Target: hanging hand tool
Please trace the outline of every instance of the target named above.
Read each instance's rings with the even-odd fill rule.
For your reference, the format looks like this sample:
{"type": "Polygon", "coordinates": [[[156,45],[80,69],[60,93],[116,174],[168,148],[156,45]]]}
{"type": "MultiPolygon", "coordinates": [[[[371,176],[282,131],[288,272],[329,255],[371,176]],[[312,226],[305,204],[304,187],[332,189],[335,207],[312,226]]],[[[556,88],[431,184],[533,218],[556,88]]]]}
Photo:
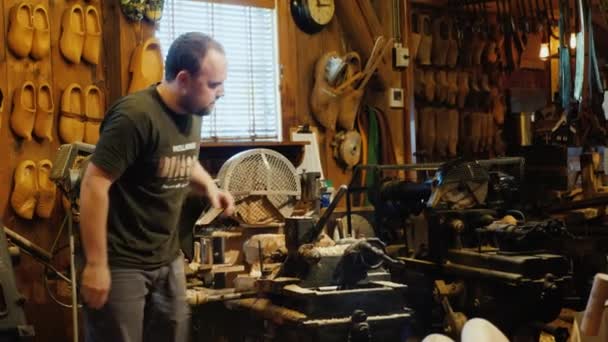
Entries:
{"type": "Polygon", "coordinates": [[[524,47],[527,43],[527,37],[525,33],[525,15],[523,11],[521,0],[515,0],[516,13],[515,14],[518,19],[516,23],[517,23],[517,28],[518,34],[521,34],[520,38],[524,47]]]}
{"type": "MultiPolygon", "coordinates": [[[[504,45],[506,61],[505,60],[506,65],[506,69],[509,73],[513,71],[515,66],[514,62],[512,46],[514,33],[512,29],[511,22],[509,19],[509,15],[505,14],[502,19],[502,23],[504,30],[505,34],[505,38],[504,45]]],[[[506,12],[507,7],[504,1],[508,0],[503,0],[503,6],[506,12]]]]}
{"type": "Polygon", "coordinates": [[[559,24],[559,33],[560,37],[559,58],[560,66],[559,79],[561,103],[562,108],[566,109],[569,108],[572,88],[570,53],[568,46],[568,33],[566,30],[566,25],[568,21],[569,8],[567,0],[559,0],[559,9],[560,13],[559,24]]]}
{"type": "Polygon", "coordinates": [[[577,51],[576,49],[575,69],[574,94],[574,99],[580,103],[582,102],[583,80],[584,82],[585,64],[584,58],[585,56],[585,30],[586,32],[585,18],[583,14],[583,0],[576,0],[576,6],[574,11],[578,13],[580,29],[577,33],[576,40],[577,51]]]}
{"type": "Polygon", "coordinates": [[[527,35],[530,31],[530,23],[528,15],[529,11],[528,13],[524,0],[519,0],[522,10],[522,14],[521,27],[520,29],[522,33],[522,40],[524,43],[524,45],[527,45],[527,35]]]}
{"type": "Polygon", "coordinates": [[[533,28],[534,32],[541,32],[543,28],[543,18],[541,10],[539,3],[539,0],[534,0],[533,6],[534,5],[535,6],[534,11],[535,18],[534,20],[534,24],[533,28]]]}
{"type": "Polygon", "coordinates": [[[522,55],[524,49],[518,33],[517,30],[517,26],[515,22],[515,19],[513,15],[514,12],[512,8],[511,1],[507,0],[509,16],[509,23],[510,29],[512,33],[513,45],[517,51],[518,55],[518,66],[521,59],[521,55],[522,55]]]}
{"type": "Polygon", "coordinates": [[[595,89],[599,94],[603,94],[604,91],[602,82],[602,78],[600,73],[599,68],[595,46],[594,32],[590,9],[591,4],[588,4],[586,8],[586,20],[588,27],[588,34],[589,50],[587,56],[590,70],[589,71],[589,99],[591,104],[593,91],[595,85],[595,89]]]}
{"type": "MultiPolygon", "coordinates": [[[[547,0],[542,0],[542,4],[543,8],[542,11],[544,16],[543,21],[547,34],[547,42],[548,42],[550,38],[548,37],[551,37],[555,39],[559,39],[560,38],[556,35],[555,35],[552,28],[555,24],[553,20],[554,19],[553,15],[552,10],[550,11],[549,7],[547,4],[547,0]]],[[[552,0],[549,0],[549,3],[552,3],[552,0]]]]}

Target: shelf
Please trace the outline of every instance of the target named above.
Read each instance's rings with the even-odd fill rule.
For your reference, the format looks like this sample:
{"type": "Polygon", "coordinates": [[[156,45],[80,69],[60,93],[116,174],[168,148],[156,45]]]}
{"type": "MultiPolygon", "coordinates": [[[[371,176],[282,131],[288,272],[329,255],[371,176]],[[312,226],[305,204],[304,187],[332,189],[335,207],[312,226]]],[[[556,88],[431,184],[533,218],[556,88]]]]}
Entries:
{"type": "Polygon", "coordinates": [[[245,268],[243,265],[213,265],[211,270],[213,274],[222,273],[233,273],[244,272],[245,268]]]}
{"type": "Polygon", "coordinates": [[[285,223],[279,223],[259,224],[248,224],[242,223],[238,226],[244,229],[276,229],[284,227],[285,223]]]}

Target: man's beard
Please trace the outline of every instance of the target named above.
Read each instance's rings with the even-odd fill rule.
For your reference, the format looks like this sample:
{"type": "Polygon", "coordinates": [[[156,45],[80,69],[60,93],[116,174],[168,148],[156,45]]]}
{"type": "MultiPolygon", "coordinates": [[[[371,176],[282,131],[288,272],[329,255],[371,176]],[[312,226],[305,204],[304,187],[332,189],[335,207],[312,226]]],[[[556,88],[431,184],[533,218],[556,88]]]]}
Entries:
{"type": "Polygon", "coordinates": [[[197,111],[193,111],[192,114],[197,116],[202,117],[207,116],[213,113],[213,107],[211,106],[212,107],[207,107],[197,111]]]}
{"type": "Polygon", "coordinates": [[[201,108],[196,106],[195,107],[194,100],[187,96],[182,96],[179,101],[180,103],[180,107],[187,111],[187,112],[200,117],[208,116],[208,115],[212,114],[214,106],[212,105],[205,107],[201,108]]]}

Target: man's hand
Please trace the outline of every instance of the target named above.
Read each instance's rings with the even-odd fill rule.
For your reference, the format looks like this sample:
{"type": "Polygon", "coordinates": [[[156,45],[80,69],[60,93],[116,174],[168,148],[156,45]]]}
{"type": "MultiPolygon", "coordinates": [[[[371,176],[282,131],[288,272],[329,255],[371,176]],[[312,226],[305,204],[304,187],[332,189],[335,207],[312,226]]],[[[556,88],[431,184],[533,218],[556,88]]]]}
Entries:
{"type": "Polygon", "coordinates": [[[224,215],[229,216],[233,214],[235,210],[234,198],[229,192],[219,189],[215,183],[215,182],[207,172],[201,165],[200,163],[195,163],[192,172],[191,179],[191,183],[199,193],[205,194],[214,208],[220,208],[224,209],[224,215]]]}
{"type": "Polygon", "coordinates": [[[209,193],[209,199],[211,203],[214,208],[224,208],[224,215],[230,216],[234,213],[235,209],[235,205],[233,196],[229,192],[222,190],[218,189],[217,191],[209,193]]]}
{"type": "Polygon", "coordinates": [[[106,303],[110,288],[110,281],[111,277],[108,265],[94,265],[87,263],[82,273],[81,286],[81,293],[84,301],[90,308],[99,309],[106,303]]]}

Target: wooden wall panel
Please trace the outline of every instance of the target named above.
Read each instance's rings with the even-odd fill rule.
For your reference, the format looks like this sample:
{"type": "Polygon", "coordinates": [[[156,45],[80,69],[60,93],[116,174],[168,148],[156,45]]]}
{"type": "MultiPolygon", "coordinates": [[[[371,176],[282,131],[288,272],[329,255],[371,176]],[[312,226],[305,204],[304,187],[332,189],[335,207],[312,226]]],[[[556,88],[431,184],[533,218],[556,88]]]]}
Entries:
{"type": "MultiPolygon", "coordinates": [[[[4,0],[0,5],[1,15],[0,20],[1,34],[0,39],[4,48],[0,49],[0,88],[4,94],[4,109],[1,116],[0,139],[0,156],[2,164],[0,171],[0,207],[3,224],[21,234],[43,248],[49,250],[59,230],[64,214],[59,194],[56,199],[54,211],[50,220],[35,217],[31,220],[22,219],[16,215],[10,205],[10,196],[14,187],[13,174],[16,167],[20,162],[27,159],[37,162],[43,159],[54,160],[56,151],[61,142],[58,136],[58,123],[62,92],[70,83],[78,83],[84,87],[95,83],[105,94],[105,75],[103,51],[99,66],[92,66],[84,61],[76,65],[70,63],[63,58],[59,49],[62,15],[67,7],[77,3],[84,7],[90,5],[97,6],[103,21],[103,12],[99,10],[99,5],[84,1],[52,0],[30,0],[25,2],[34,6],[41,4],[47,7],[49,16],[51,40],[51,55],[40,61],[36,61],[28,57],[21,59],[16,58],[8,48],[5,42],[10,9],[22,0],[4,0]],[[34,139],[30,141],[17,137],[11,129],[9,124],[13,93],[26,81],[32,81],[36,86],[44,81],[51,83],[54,106],[53,141],[34,139]]],[[[22,253],[21,261],[15,270],[19,290],[26,299],[26,313],[29,323],[33,324],[36,331],[36,341],[59,341],[71,339],[71,315],[70,311],[57,305],[48,297],[43,285],[43,266],[32,258],[22,253]]],[[[67,266],[68,262],[66,250],[58,254],[54,263],[59,267],[67,266]]],[[[67,242],[65,231],[59,241],[59,246],[64,246],[67,242]]],[[[51,288],[56,288],[52,283],[51,288]]]]}
{"type": "MultiPolygon", "coordinates": [[[[311,113],[309,102],[311,92],[313,85],[313,72],[316,61],[322,54],[334,50],[341,54],[355,49],[358,45],[354,37],[346,32],[347,28],[341,24],[340,12],[336,12],[336,16],[325,29],[315,35],[309,35],[299,30],[293,22],[288,8],[282,8],[279,3],[279,20],[281,52],[281,64],[283,65],[282,82],[283,121],[284,137],[288,139],[289,126],[293,127],[304,124],[318,125],[311,113]],[[283,50],[285,45],[289,46],[288,51],[283,50]],[[285,30],[291,30],[287,35],[285,30]],[[293,69],[295,64],[295,73],[293,69]]],[[[376,106],[386,113],[391,126],[391,138],[396,154],[396,159],[399,164],[411,160],[411,154],[409,146],[406,150],[406,141],[409,145],[409,131],[405,131],[406,123],[405,118],[409,117],[409,111],[406,106],[402,109],[392,109],[388,107],[388,90],[375,90],[369,86],[362,102],[376,106]]],[[[343,170],[333,156],[332,141],[336,133],[320,128],[319,141],[321,160],[327,178],[332,180],[335,187],[350,182],[351,172],[343,170]]],[[[378,1],[372,1],[375,12],[381,23],[384,35],[388,38],[393,37],[392,26],[392,1],[378,1]]],[[[402,79],[412,77],[408,71],[397,71],[393,69],[389,78],[389,87],[406,88],[402,79]]],[[[363,56],[369,55],[369,51],[365,52],[357,51],[363,56]]],[[[349,2],[352,0],[335,0],[349,2]]],[[[389,61],[391,56],[386,56],[389,61]]]]}
{"type": "Polygon", "coordinates": [[[129,68],[129,64],[132,53],[138,44],[148,38],[154,35],[155,27],[147,22],[134,22],[127,19],[121,12],[119,1],[104,1],[102,5],[108,19],[104,23],[104,34],[109,43],[111,42],[105,50],[105,56],[108,61],[107,66],[107,72],[108,94],[107,98],[109,105],[122,96],[126,95],[130,79],[129,68]]]}

